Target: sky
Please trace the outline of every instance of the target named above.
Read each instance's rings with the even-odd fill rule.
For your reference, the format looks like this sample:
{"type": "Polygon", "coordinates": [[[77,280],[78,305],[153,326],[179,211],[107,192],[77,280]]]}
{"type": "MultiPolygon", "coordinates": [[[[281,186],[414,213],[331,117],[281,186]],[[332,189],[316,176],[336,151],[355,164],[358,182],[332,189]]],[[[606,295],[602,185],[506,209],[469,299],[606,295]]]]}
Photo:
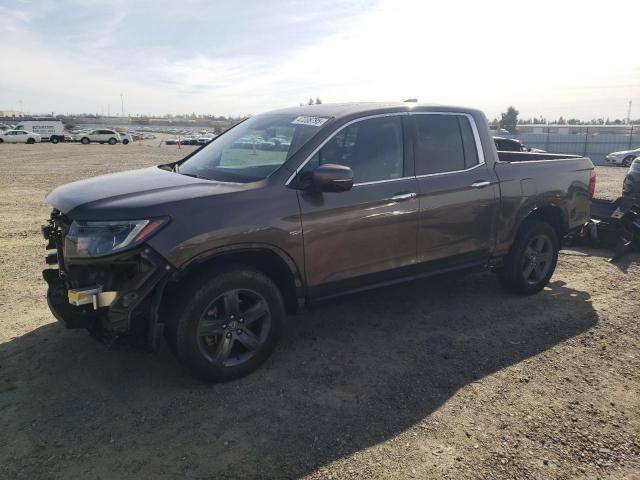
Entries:
{"type": "Polygon", "coordinates": [[[118,0],[0,0],[0,110],[21,108],[28,113],[121,113],[121,93],[124,97],[125,114],[191,113],[240,116],[295,105],[319,96],[325,103],[352,101],[399,101],[416,97],[422,102],[480,107],[491,119],[513,104],[524,118],[541,115],[551,119],[561,115],[586,120],[596,117],[626,118],[629,100],[633,101],[631,118],[640,118],[640,1],[547,1],[309,0],[122,1],[118,0]]]}

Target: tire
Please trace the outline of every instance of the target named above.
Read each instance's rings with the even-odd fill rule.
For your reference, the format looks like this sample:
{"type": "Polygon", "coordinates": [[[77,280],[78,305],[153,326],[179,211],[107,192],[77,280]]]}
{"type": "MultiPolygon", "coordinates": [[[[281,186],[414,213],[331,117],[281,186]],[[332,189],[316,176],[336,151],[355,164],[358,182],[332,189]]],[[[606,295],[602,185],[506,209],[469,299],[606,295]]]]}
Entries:
{"type": "Polygon", "coordinates": [[[90,143],[90,139],[86,137],[84,137],[81,139],[81,143],[85,145],[88,145],[90,143]]]}
{"type": "Polygon", "coordinates": [[[1,137],[0,139],[0,143],[4,143],[4,141],[1,137]]]}
{"type": "Polygon", "coordinates": [[[623,167],[629,167],[635,158],[637,158],[632,155],[629,155],[623,159],[622,164],[623,167]]]}
{"type": "Polygon", "coordinates": [[[211,272],[209,277],[199,277],[187,283],[174,298],[173,315],[167,320],[165,330],[168,342],[179,358],[197,377],[210,382],[223,382],[240,378],[256,370],[272,353],[282,333],[285,317],[285,308],[281,293],[275,284],[265,275],[248,267],[232,266],[211,272]]]}
{"type": "Polygon", "coordinates": [[[538,292],[546,286],[554,272],[557,263],[559,248],[559,242],[555,230],[546,222],[536,219],[529,219],[524,222],[509,253],[506,258],[503,267],[497,272],[500,283],[507,291],[523,295],[530,295],[538,292]]]}
{"type": "Polygon", "coordinates": [[[115,145],[117,143],[117,139],[115,138],[110,138],[108,142],[111,145],[115,145]]]}
{"type": "Polygon", "coordinates": [[[127,145],[129,142],[129,140],[127,139],[125,139],[121,142],[125,145],[127,145]]]}
{"type": "Polygon", "coordinates": [[[26,142],[28,144],[33,144],[35,143],[35,139],[33,138],[28,138],[26,142]]]}
{"type": "Polygon", "coordinates": [[[54,136],[50,138],[50,143],[55,144],[59,143],[59,138],[54,136]]]}

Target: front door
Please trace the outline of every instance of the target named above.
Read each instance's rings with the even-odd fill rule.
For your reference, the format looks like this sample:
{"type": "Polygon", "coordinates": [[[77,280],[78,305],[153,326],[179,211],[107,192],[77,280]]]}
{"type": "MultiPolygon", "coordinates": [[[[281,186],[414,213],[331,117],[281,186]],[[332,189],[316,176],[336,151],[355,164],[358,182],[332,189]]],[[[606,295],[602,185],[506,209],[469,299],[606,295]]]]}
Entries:
{"type": "Polygon", "coordinates": [[[330,163],[350,166],[354,175],[354,186],[350,191],[322,193],[298,192],[300,204],[305,253],[305,271],[310,297],[338,294],[374,283],[390,281],[410,274],[416,261],[416,241],[419,206],[417,196],[417,186],[412,167],[405,162],[402,114],[359,120],[341,129],[313,156],[301,173],[311,171],[321,164],[330,163]]]}
{"type": "Polygon", "coordinates": [[[415,155],[415,163],[420,209],[418,248],[420,267],[428,270],[452,268],[486,262],[492,249],[499,195],[495,176],[485,163],[480,144],[472,117],[462,114],[416,114],[410,116],[415,155]]]}

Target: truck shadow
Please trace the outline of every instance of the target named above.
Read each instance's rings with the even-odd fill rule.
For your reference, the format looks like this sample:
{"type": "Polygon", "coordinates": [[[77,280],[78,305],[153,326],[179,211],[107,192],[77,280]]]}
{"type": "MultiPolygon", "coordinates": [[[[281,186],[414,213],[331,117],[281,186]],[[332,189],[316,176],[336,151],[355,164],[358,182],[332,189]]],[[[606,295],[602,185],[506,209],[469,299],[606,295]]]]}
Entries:
{"type": "Polygon", "coordinates": [[[88,477],[125,476],[236,478],[290,478],[310,473],[326,464],[386,440],[419,423],[429,424],[431,414],[461,388],[546,350],[593,327],[598,322],[588,294],[571,289],[558,280],[534,297],[516,297],[503,294],[489,273],[435,282],[418,282],[340,299],[290,319],[291,326],[279,349],[261,370],[237,382],[208,386],[191,379],[167,351],[155,356],[132,351],[108,351],[82,332],[66,331],[52,323],[0,346],[0,471],[12,478],[19,472],[29,478],[49,477],[52,471],[64,478],[79,472],[88,477]]]}

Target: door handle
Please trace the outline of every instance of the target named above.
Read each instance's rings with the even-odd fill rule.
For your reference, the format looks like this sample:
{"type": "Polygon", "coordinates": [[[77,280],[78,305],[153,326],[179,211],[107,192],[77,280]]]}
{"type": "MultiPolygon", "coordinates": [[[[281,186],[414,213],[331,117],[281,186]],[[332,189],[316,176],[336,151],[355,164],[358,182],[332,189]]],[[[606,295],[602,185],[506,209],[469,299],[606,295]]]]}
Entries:
{"type": "Polygon", "coordinates": [[[472,184],[471,183],[471,187],[476,188],[483,188],[491,184],[491,182],[489,181],[477,181],[472,184]]]}
{"type": "Polygon", "coordinates": [[[403,201],[411,199],[416,197],[416,193],[411,192],[413,193],[409,193],[397,194],[391,197],[390,200],[395,201],[403,201]]]}

